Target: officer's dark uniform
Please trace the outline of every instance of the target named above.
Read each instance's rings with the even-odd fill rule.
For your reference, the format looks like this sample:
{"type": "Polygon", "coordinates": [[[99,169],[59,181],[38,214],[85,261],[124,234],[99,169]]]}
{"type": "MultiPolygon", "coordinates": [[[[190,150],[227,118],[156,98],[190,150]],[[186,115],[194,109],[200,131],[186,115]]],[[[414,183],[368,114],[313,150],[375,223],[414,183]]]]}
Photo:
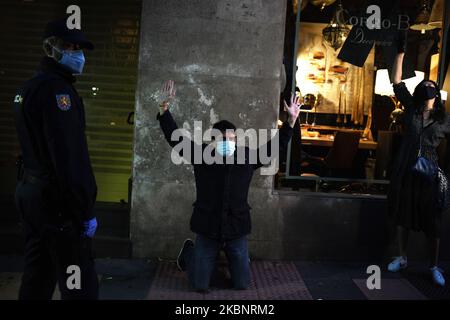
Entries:
{"type": "MultiPolygon", "coordinates": [[[[98,295],[98,281],[91,252],[91,239],[84,237],[83,222],[94,217],[93,209],[96,197],[97,188],[90,161],[85,134],[85,120],[83,103],[73,85],[75,79],[70,72],[52,58],[44,57],[35,76],[25,83],[14,98],[14,109],[17,131],[22,151],[24,172],[18,184],[16,192],[16,203],[24,224],[26,240],[25,257],[25,267],[18,299],[51,299],[57,281],[63,299],[96,299],[98,295]],[[66,269],[72,265],[79,266],[81,273],[81,289],[74,288],[76,271],[66,269]],[[71,284],[72,290],[68,288],[67,283],[71,284]]],[[[58,36],[68,35],[68,41],[73,43],[80,38],[80,33],[76,33],[74,38],[69,38],[75,34],[67,29],[61,31],[61,24],[57,25],[58,36]]]]}

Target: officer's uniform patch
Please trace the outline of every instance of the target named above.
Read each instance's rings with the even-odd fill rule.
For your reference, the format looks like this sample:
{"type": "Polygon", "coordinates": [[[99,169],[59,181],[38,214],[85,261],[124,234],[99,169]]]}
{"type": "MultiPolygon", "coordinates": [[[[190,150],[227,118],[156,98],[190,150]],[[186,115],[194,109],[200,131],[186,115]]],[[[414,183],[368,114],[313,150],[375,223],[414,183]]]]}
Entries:
{"type": "Polygon", "coordinates": [[[20,95],[16,95],[14,101],[14,103],[18,103],[22,104],[23,100],[23,97],[19,94],[20,95]]]}
{"type": "Polygon", "coordinates": [[[66,94],[60,94],[56,95],[57,104],[58,108],[64,111],[70,110],[71,106],[71,102],[70,95],[66,94]]]}

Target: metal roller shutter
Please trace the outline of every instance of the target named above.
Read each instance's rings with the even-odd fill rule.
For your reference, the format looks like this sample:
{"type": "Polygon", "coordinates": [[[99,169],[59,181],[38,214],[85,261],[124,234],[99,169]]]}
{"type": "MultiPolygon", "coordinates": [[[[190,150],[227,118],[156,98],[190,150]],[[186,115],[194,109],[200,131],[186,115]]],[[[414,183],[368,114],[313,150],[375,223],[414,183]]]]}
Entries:
{"type": "Polygon", "coordinates": [[[85,103],[87,127],[86,131],[93,165],[99,189],[98,201],[117,202],[128,197],[128,179],[131,173],[133,134],[133,127],[127,123],[128,114],[134,111],[137,70],[141,0],[83,1],[49,1],[42,0],[28,1],[6,0],[1,3],[0,24],[1,31],[0,38],[1,47],[0,54],[0,177],[2,181],[0,193],[9,194],[14,193],[15,179],[15,161],[20,151],[17,141],[11,107],[15,91],[27,78],[31,77],[43,54],[41,35],[47,22],[64,14],[68,5],[75,4],[80,6],[82,29],[94,43],[96,48],[93,52],[86,52],[86,65],[84,74],[78,78],[76,86],[85,103]]]}

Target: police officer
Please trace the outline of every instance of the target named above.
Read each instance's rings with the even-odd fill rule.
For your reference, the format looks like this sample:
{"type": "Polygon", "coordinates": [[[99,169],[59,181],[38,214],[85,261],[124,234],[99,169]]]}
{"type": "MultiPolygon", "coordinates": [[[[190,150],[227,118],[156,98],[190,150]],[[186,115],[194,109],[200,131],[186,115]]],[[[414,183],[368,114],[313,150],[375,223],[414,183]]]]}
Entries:
{"type": "Polygon", "coordinates": [[[80,30],[67,28],[66,19],[49,22],[45,30],[43,44],[46,55],[42,60],[35,76],[26,82],[16,95],[14,101],[14,111],[17,131],[23,157],[23,171],[16,190],[16,203],[24,225],[25,233],[25,265],[18,299],[51,299],[57,282],[63,299],[98,299],[98,280],[91,251],[92,242],[97,226],[97,222],[93,210],[97,192],[97,188],[90,161],[85,133],[85,120],[83,103],[73,85],[76,75],[82,74],[85,60],[82,49],[93,49],[93,44],[87,40],[80,30]]]}

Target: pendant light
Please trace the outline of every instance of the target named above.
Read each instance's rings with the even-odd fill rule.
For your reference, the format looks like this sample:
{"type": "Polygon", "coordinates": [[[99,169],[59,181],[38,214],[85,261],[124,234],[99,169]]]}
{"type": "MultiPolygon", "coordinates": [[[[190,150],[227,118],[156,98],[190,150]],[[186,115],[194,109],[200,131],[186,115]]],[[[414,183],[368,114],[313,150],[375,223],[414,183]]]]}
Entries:
{"type": "Polygon", "coordinates": [[[429,0],[421,0],[420,5],[420,10],[415,22],[410,28],[411,29],[417,31],[421,31],[422,34],[425,34],[426,31],[431,30],[436,28],[434,27],[429,25],[431,9],[430,2],[429,0]]]}
{"type": "Polygon", "coordinates": [[[324,42],[331,47],[336,51],[342,46],[346,39],[350,31],[350,30],[345,23],[344,10],[340,0],[339,3],[331,21],[326,28],[323,29],[322,32],[324,42]]]}
{"type": "Polygon", "coordinates": [[[430,19],[429,20],[428,25],[435,28],[442,28],[443,22],[444,2],[444,0],[435,0],[431,13],[430,19]]]}

